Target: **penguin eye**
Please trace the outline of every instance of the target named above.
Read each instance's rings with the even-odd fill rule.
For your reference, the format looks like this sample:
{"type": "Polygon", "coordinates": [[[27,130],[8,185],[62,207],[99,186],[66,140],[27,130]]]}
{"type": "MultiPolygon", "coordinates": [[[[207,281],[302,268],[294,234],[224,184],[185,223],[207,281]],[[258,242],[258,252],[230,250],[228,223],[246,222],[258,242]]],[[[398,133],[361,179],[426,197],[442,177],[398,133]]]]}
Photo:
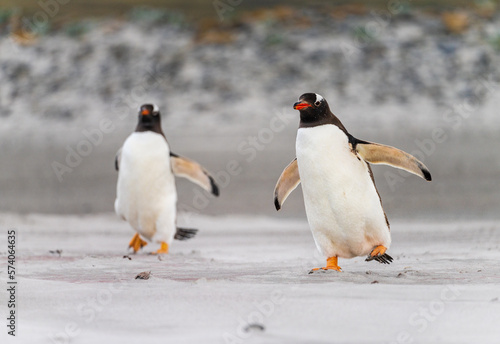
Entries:
{"type": "Polygon", "coordinates": [[[317,101],[313,104],[317,107],[319,107],[321,104],[321,102],[319,101],[317,101]]]}

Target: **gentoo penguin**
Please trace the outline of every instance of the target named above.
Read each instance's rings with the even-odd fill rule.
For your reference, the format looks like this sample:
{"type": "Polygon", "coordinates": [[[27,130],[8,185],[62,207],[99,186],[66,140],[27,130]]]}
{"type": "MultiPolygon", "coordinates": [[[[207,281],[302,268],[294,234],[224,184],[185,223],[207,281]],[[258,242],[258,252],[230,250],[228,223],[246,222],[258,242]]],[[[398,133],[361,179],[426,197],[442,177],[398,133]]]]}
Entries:
{"type": "Polygon", "coordinates": [[[135,253],[147,244],[140,236],[150,241],[160,243],[162,247],[153,253],[161,254],[168,253],[169,246],[174,238],[180,240],[188,239],[194,236],[198,230],[177,228],[176,223],[176,212],[177,194],[174,176],[184,177],[216,196],[220,195],[219,190],[213,178],[197,163],[172,153],[161,127],[161,116],[157,105],[145,104],[140,107],[137,126],[135,130],[126,140],[116,156],[115,167],[119,172],[117,186],[117,195],[115,203],[115,211],[120,217],[128,222],[136,232],[129,245],[135,253]]]}
{"type": "Polygon", "coordinates": [[[338,264],[338,257],[345,258],[368,255],[367,261],[374,260],[388,265],[393,259],[385,252],[391,245],[390,226],[382,206],[381,200],[374,182],[370,164],[385,164],[408,171],[431,182],[431,176],[426,166],[414,157],[396,148],[357,139],[350,134],[336,116],[332,113],[326,100],[320,95],[313,93],[307,93],[302,95],[293,107],[300,112],[300,123],[296,140],[296,158],[285,169],[279,179],[275,189],[275,206],[278,211],[290,193],[301,183],[308,222],[318,249],[327,259],[327,266],[320,269],[342,271],[338,264]]]}

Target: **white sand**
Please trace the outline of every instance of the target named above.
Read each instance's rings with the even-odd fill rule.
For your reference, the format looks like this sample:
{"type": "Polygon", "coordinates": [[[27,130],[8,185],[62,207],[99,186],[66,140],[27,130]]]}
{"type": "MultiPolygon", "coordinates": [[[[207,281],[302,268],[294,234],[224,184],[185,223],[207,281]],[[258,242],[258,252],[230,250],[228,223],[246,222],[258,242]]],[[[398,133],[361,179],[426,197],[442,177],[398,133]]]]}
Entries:
{"type": "MultiPolygon", "coordinates": [[[[497,223],[393,223],[393,246],[389,252],[395,259],[392,265],[384,265],[359,258],[339,262],[345,272],[308,274],[309,268],[322,266],[323,260],[317,253],[305,220],[270,219],[250,217],[217,218],[183,217],[180,221],[200,228],[200,234],[193,240],[173,243],[170,254],[162,259],[142,253],[123,259],[132,231],[112,215],[84,217],[28,216],[2,215],[2,228],[16,227],[18,232],[18,337],[7,338],[5,326],[0,332],[0,343],[327,343],[498,343],[500,338],[500,229],[497,223]],[[144,271],[152,271],[150,280],[134,280],[135,275],[144,271]],[[262,324],[264,331],[254,327],[245,333],[248,324],[262,324]],[[61,257],[48,251],[62,249],[61,257]]],[[[5,290],[6,234],[0,238],[1,268],[1,288],[5,290]]],[[[1,292],[0,317],[6,318],[6,292],[1,292]]],[[[156,248],[149,244],[146,253],[156,248]]]]}

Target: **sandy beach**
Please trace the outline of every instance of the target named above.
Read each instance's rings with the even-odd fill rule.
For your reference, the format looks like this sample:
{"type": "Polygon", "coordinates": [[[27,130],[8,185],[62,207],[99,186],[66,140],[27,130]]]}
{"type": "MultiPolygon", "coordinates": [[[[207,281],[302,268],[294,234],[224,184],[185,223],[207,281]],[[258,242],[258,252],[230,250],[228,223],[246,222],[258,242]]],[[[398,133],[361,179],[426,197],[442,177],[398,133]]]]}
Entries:
{"type": "MultiPolygon", "coordinates": [[[[111,214],[79,217],[3,215],[2,226],[16,226],[18,235],[18,334],[14,340],[2,332],[2,343],[105,343],[109,342],[134,343],[145,338],[153,343],[497,343],[500,335],[500,292],[499,287],[500,231],[497,223],[485,222],[444,223],[440,222],[396,222],[392,224],[393,243],[390,253],[396,260],[389,266],[357,258],[338,262],[344,271],[308,274],[310,268],[323,266],[324,260],[317,252],[306,222],[242,216],[222,218],[184,216],[182,221],[200,229],[199,235],[190,241],[173,243],[170,254],[160,258],[148,254],[155,246],[147,246],[134,256],[125,250],[132,232],[124,222],[111,214]],[[148,280],[134,279],[140,272],[152,272],[148,280]]],[[[1,268],[5,269],[5,238],[1,237],[1,268]]],[[[7,302],[2,292],[2,304],[7,302]]],[[[2,318],[6,315],[2,306],[2,318]]]]}
{"type": "Polygon", "coordinates": [[[88,2],[73,2],[65,8],[59,0],[61,11],[34,32],[21,32],[18,24],[48,15],[38,2],[31,1],[25,12],[0,10],[0,147],[0,317],[4,320],[0,343],[82,344],[91,343],[253,344],[282,343],[423,344],[500,343],[500,159],[500,116],[500,21],[496,2],[476,0],[464,9],[448,6],[451,0],[390,8],[380,0],[374,8],[350,4],[338,6],[285,6],[270,7],[261,0],[233,7],[227,17],[220,17],[210,1],[195,8],[191,2],[150,0],[150,5],[161,4],[162,9],[136,8],[136,0],[100,2],[94,9],[88,2]],[[306,219],[300,186],[277,213],[273,205],[273,188],[284,167],[294,159],[299,113],[291,107],[304,92],[319,93],[328,101],[331,109],[355,138],[397,147],[417,157],[431,170],[431,183],[386,166],[373,166],[374,178],[392,229],[391,265],[365,261],[363,257],[338,261],[344,272],[308,273],[326,263],[315,247],[306,219]],[[152,243],[135,256],[126,249],[134,231],[113,213],[116,188],[115,154],[136,125],[139,105],[155,102],[161,110],[163,130],[174,153],[196,160],[213,174],[222,194],[216,199],[185,180],[177,180],[179,226],[201,229],[193,240],[173,243],[169,255],[158,257],[147,253],[159,248],[152,243]],[[185,17],[177,11],[193,6],[185,17]],[[8,334],[15,319],[15,337],[8,334]]]}

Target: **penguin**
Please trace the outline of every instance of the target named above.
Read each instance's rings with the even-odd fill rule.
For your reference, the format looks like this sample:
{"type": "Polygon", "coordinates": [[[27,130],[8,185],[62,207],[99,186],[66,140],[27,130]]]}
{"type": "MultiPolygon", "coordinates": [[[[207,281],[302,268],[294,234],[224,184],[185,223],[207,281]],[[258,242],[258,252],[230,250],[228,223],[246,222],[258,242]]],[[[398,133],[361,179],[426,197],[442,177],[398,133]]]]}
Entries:
{"type": "Polygon", "coordinates": [[[195,162],[171,152],[170,147],[161,127],[161,115],[158,107],[153,104],[144,104],[139,108],[138,121],[135,131],[127,138],[117,154],[115,160],[115,167],[118,172],[117,193],[114,208],[118,216],[129,223],[136,233],[128,245],[135,253],[147,244],[146,240],[159,243],[160,247],[154,254],[167,254],[173,239],[184,240],[191,238],[197,233],[196,229],[177,228],[176,224],[177,210],[176,212],[177,196],[175,177],[183,177],[198,185],[215,196],[219,196],[219,189],[212,176],[201,166],[195,162]]]}
{"type": "Polygon", "coordinates": [[[427,167],[413,156],[396,148],[358,139],[351,135],[340,121],[331,111],[325,98],[315,93],[304,93],[292,107],[300,112],[300,123],[296,139],[296,157],[283,171],[275,187],[274,198],[275,207],[279,211],[291,192],[301,183],[307,219],[318,250],[328,259],[325,267],[312,269],[311,273],[320,270],[341,270],[338,264],[338,258],[352,258],[360,256],[367,256],[366,261],[374,260],[388,265],[394,259],[386,253],[391,244],[390,226],[376,186],[370,164],[383,164],[405,170],[431,182],[431,175],[427,167]]]}

